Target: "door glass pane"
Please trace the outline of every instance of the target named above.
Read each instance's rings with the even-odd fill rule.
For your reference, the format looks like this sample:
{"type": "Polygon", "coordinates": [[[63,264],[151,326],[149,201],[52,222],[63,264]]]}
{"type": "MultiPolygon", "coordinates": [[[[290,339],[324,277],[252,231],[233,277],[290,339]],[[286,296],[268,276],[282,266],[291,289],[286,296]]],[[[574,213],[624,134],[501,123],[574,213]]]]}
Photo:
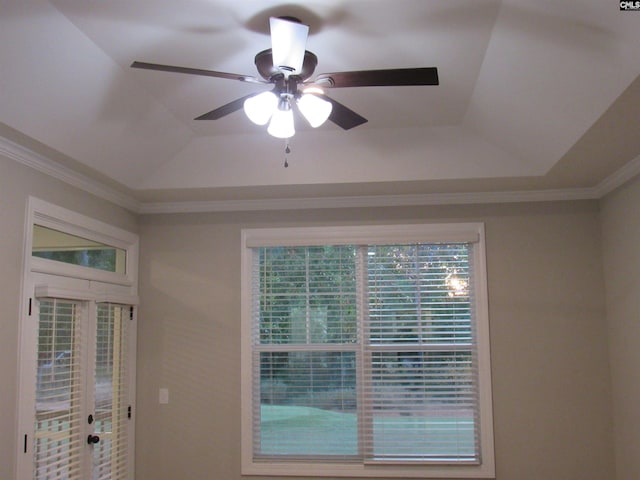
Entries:
{"type": "Polygon", "coordinates": [[[94,434],[100,437],[100,441],[94,445],[93,472],[93,480],[107,479],[112,480],[123,479],[127,476],[128,422],[128,399],[127,336],[127,320],[129,316],[129,307],[107,304],[98,304],[95,376],[94,434]]]}
{"type": "Polygon", "coordinates": [[[81,407],[81,380],[82,376],[79,347],[81,328],[79,303],[57,300],[42,300],[40,304],[39,328],[37,354],[38,361],[36,385],[36,402],[34,463],[35,467],[34,478],[38,480],[75,479],[82,478],[80,455],[83,449],[81,407]]]}
{"type": "Polygon", "coordinates": [[[36,257],[117,273],[125,274],[126,260],[126,250],[69,234],[35,224],[33,230],[33,240],[32,255],[36,257]]]}

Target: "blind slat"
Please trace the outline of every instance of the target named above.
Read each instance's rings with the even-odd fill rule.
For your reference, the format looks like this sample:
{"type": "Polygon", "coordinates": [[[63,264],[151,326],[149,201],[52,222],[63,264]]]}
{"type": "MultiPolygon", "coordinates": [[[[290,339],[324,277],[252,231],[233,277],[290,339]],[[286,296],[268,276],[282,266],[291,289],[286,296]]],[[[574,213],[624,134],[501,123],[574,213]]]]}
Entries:
{"type": "Polygon", "coordinates": [[[475,462],[479,460],[478,394],[475,335],[473,321],[472,249],[465,243],[354,246],[341,244],[317,246],[264,246],[254,249],[252,272],[253,325],[254,459],[349,459],[367,462],[405,461],[475,462]]]}
{"type": "MultiPolygon", "coordinates": [[[[86,340],[85,326],[80,317],[81,304],[71,301],[47,298],[40,301],[38,356],[38,371],[36,389],[36,415],[34,457],[34,479],[39,480],[76,480],[85,476],[82,470],[87,455],[86,420],[81,406],[86,402],[87,374],[85,370],[87,350],[83,344],[86,340]]],[[[91,409],[94,420],[92,426],[93,432],[101,438],[93,447],[92,478],[124,479],[128,477],[128,438],[127,407],[129,376],[127,356],[129,308],[121,305],[99,304],[97,308],[94,375],[93,396],[95,403],[91,409]]]]}
{"type": "Polygon", "coordinates": [[[96,374],[95,381],[95,433],[101,437],[101,441],[93,447],[93,464],[94,478],[106,478],[117,480],[128,478],[128,430],[127,419],[129,375],[127,357],[129,306],[125,306],[105,303],[98,305],[98,324],[95,367],[96,374]]]}
{"type": "Polygon", "coordinates": [[[83,449],[83,439],[81,434],[80,403],[82,396],[81,380],[84,374],[80,343],[82,332],[77,303],[55,299],[48,299],[40,301],[40,310],[37,354],[38,366],[36,385],[36,401],[34,463],[35,479],[73,479],[80,478],[81,457],[80,453],[83,449]]]}

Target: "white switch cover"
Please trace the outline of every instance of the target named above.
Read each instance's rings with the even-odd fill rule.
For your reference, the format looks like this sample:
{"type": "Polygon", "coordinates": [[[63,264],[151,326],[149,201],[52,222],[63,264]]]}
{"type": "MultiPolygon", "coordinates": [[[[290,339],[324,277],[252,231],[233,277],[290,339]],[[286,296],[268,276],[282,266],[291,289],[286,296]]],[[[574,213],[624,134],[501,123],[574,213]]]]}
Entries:
{"type": "Polygon", "coordinates": [[[162,404],[168,404],[169,402],[169,390],[166,388],[160,388],[159,391],[159,403],[162,404]]]}

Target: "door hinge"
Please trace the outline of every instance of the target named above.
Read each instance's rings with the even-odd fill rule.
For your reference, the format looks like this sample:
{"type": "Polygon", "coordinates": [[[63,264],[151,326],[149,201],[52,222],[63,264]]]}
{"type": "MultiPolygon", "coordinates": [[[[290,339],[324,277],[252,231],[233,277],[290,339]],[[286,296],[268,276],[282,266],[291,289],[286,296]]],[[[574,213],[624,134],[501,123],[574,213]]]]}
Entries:
{"type": "Polygon", "coordinates": [[[132,408],[130,404],[127,409],[127,415],[128,419],[131,419],[132,417],[132,408]]]}
{"type": "Polygon", "coordinates": [[[26,453],[27,453],[28,441],[28,436],[26,433],[24,436],[24,443],[23,452],[26,453]]]}
{"type": "Polygon", "coordinates": [[[31,316],[32,314],[32,298],[29,298],[28,312],[28,316],[31,316]]]}
{"type": "Polygon", "coordinates": [[[130,320],[133,320],[134,314],[134,308],[132,305],[130,308],[130,320]]]}

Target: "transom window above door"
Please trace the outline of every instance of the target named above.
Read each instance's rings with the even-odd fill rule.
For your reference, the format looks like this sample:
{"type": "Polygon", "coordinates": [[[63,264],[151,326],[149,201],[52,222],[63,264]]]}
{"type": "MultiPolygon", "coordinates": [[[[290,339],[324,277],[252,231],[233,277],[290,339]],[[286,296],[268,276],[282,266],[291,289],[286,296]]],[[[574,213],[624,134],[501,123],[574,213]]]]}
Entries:
{"type": "Polygon", "coordinates": [[[102,282],[112,285],[121,285],[129,290],[137,284],[138,238],[135,234],[32,197],[30,201],[28,240],[27,248],[30,253],[25,260],[27,264],[25,268],[33,272],[102,282]]]}
{"type": "Polygon", "coordinates": [[[122,274],[126,273],[126,252],[125,248],[120,248],[66,233],[36,224],[33,227],[33,234],[32,255],[35,257],[101,270],[122,274]]]}

